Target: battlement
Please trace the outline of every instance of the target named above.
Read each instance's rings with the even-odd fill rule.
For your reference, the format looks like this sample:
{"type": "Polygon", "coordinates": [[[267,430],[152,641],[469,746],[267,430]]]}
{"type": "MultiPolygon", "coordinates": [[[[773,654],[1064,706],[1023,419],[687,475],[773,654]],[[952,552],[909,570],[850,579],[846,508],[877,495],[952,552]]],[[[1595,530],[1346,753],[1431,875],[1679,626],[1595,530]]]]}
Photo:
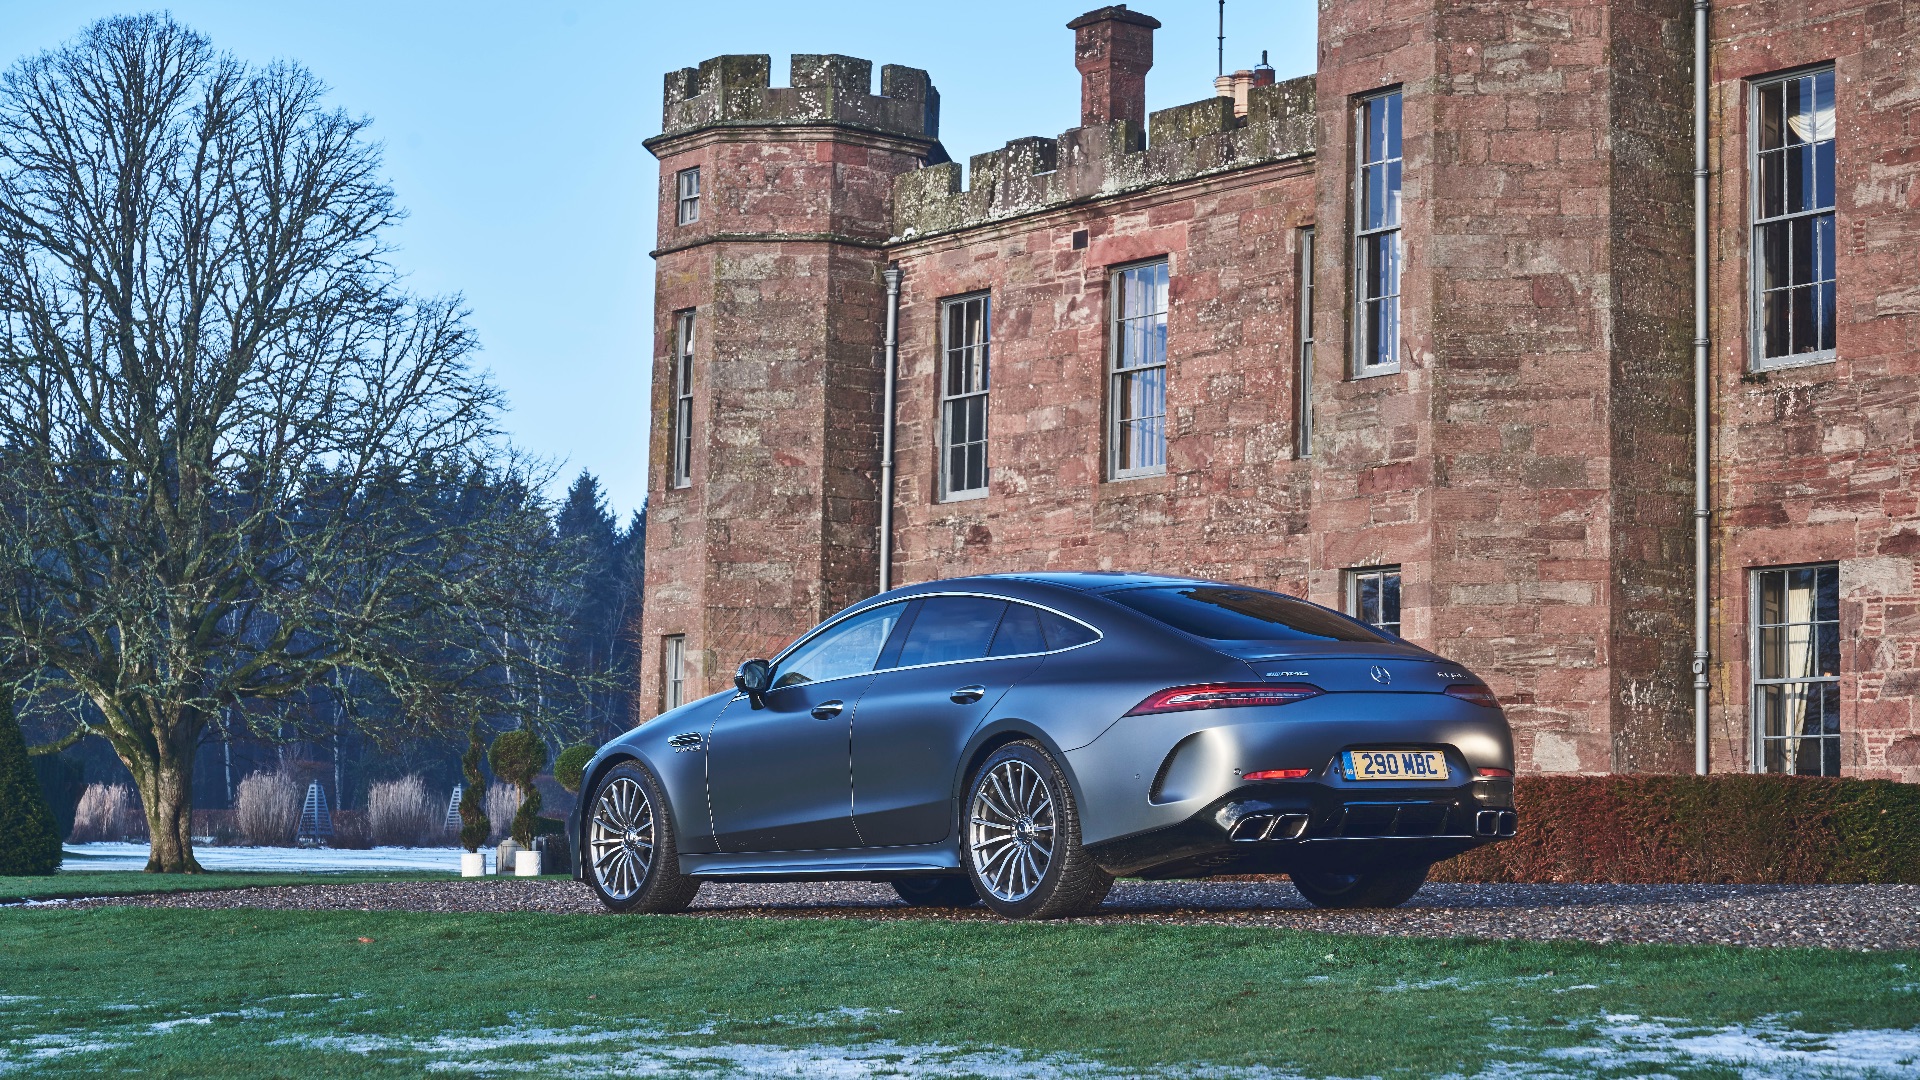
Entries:
{"type": "Polygon", "coordinates": [[[666,74],[663,105],[663,132],[647,145],[707,128],[726,127],[829,124],[926,141],[938,141],[939,96],[926,71],[895,65],[882,66],[880,94],[872,95],[872,62],[835,54],[792,54],[788,87],[770,86],[770,55],[724,55],[666,74]]]}
{"type": "Polygon", "coordinates": [[[1020,216],[1092,198],[1110,196],[1274,161],[1310,156],[1314,152],[1318,118],[1312,75],[1250,90],[1246,117],[1235,118],[1233,98],[1216,97],[1152,113],[1147,133],[1128,120],[1072,129],[1055,139],[1032,137],[1014,140],[1001,149],[971,157],[964,188],[958,163],[936,164],[900,175],[894,182],[892,233],[898,238],[911,239],[1020,216]]]}

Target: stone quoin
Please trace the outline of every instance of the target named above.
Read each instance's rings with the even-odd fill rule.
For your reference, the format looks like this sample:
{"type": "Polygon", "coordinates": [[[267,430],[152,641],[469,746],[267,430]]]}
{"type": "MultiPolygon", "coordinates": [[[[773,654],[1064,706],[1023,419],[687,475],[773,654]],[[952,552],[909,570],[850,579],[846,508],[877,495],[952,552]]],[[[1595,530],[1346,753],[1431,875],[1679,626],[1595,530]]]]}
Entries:
{"type": "MultiPolygon", "coordinates": [[[[635,720],[728,686],[735,663],[773,653],[825,616],[876,591],[888,266],[900,270],[894,585],[983,571],[1136,569],[1211,577],[1290,592],[1378,622],[1485,675],[1507,709],[1525,772],[1689,771],[1693,766],[1693,17],[1683,0],[1500,2],[1328,0],[1319,7],[1319,71],[1286,80],[1263,68],[1220,79],[1216,96],[1146,114],[1155,19],[1115,5],[1071,21],[1083,126],[951,162],[938,138],[939,96],[927,72],[860,59],[797,54],[781,88],[766,56],[722,56],[666,76],[660,174],[644,653],[635,720]]],[[[1920,780],[1920,130],[1920,7],[1827,0],[1792,6],[1715,0],[1708,12],[1712,766],[1920,780]]]]}

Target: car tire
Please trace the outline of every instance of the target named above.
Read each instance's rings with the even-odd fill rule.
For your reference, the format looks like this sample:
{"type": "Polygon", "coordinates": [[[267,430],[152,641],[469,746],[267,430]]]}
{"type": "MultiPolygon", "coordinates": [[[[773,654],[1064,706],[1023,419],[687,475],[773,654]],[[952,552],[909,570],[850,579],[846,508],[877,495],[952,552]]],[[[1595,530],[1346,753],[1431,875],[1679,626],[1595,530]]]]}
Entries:
{"type": "Polygon", "coordinates": [[[587,818],[583,826],[583,876],[605,907],[618,913],[669,913],[685,910],[696,895],[701,881],[678,872],[677,838],[662,787],[649,770],[637,761],[624,761],[602,774],[586,807],[587,818]]]}
{"type": "Polygon", "coordinates": [[[969,778],[962,807],[962,854],[968,880],[986,906],[1003,917],[1018,920],[1052,919],[1084,914],[1100,906],[1114,881],[1083,849],[1077,807],[1063,771],[1039,743],[1018,740],[996,749],[969,778]]]}
{"type": "Polygon", "coordinates": [[[1297,870],[1289,874],[1296,889],[1305,900],[1319,908],[1341,909],[1398,907],[1412,897],[1425,882],[1431,864],[1415,863],[1411,865],[1371,869],[1359,872],[1346,873],[1324,870],[1297,870]]]}
{"type": "Polygon", "coordinates": [[[910,906],[936,908],[962,908],[980,905],[981,899],[970,879],[962,874],[897,879],[891,883],[901,900],[910,906]]]}

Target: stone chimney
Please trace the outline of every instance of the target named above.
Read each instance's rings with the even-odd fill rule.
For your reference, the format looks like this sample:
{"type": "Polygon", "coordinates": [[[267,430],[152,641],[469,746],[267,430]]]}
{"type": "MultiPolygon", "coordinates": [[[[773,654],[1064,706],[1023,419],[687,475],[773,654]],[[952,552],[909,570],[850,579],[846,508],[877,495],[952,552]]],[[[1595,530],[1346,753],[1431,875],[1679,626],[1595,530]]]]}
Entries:
{"type": "Polygon", "coordinates": [[[1162,26],[1157,19],[1128,10],[1125,5],[1113,5],[1088,12],[1066,24],[1076,33],[1076,66],[1083,76],[1081,126],[1097,126],[1123,119],[1143,126],[1146,120],[1145,77],[1152,64],[1152,31],[1162,26]]]}
{"type": "Polygon", "coordinates": [[[1254,68],[1239,70],[1230,75],[1220,75],[1214,81],[1216,96],[1231,98],[1234,102],[1234,115],[1241,118],[1247,115],[1250,88],[1275,85],[1275,71],[1267,62],[1267,53],[1263,50],[1260,64],[1254,68]]]}

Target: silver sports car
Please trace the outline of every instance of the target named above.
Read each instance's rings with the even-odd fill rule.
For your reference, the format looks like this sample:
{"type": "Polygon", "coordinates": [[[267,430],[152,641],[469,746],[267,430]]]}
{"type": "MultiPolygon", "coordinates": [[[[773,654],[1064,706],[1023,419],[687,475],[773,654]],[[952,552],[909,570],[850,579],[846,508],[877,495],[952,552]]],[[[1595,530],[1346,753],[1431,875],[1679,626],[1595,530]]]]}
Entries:
{"type": "Polygon", "coordinates": [[[604,746],[588,767],[571,829],[579,876],[614,910],[660,912],[686,908],[703,880],[886,880],[911,905],[985,905],[1009,919],[1049,918],[1084,913],[1100,904],[1116,876],[1163,878],[1285,872],[1305,899],[1325,907],[1397,906],[1417,891],[1434,861],[1514,834],[1512,734],[1492,691],[1467,669],[1345,615],[1279,593],[1203,580],[1119,573],[1037,573],[959,578],[904,587],[856,604],[804,635],[776,657],[742,662],[733,688],[667,712],[604,746]]]}

